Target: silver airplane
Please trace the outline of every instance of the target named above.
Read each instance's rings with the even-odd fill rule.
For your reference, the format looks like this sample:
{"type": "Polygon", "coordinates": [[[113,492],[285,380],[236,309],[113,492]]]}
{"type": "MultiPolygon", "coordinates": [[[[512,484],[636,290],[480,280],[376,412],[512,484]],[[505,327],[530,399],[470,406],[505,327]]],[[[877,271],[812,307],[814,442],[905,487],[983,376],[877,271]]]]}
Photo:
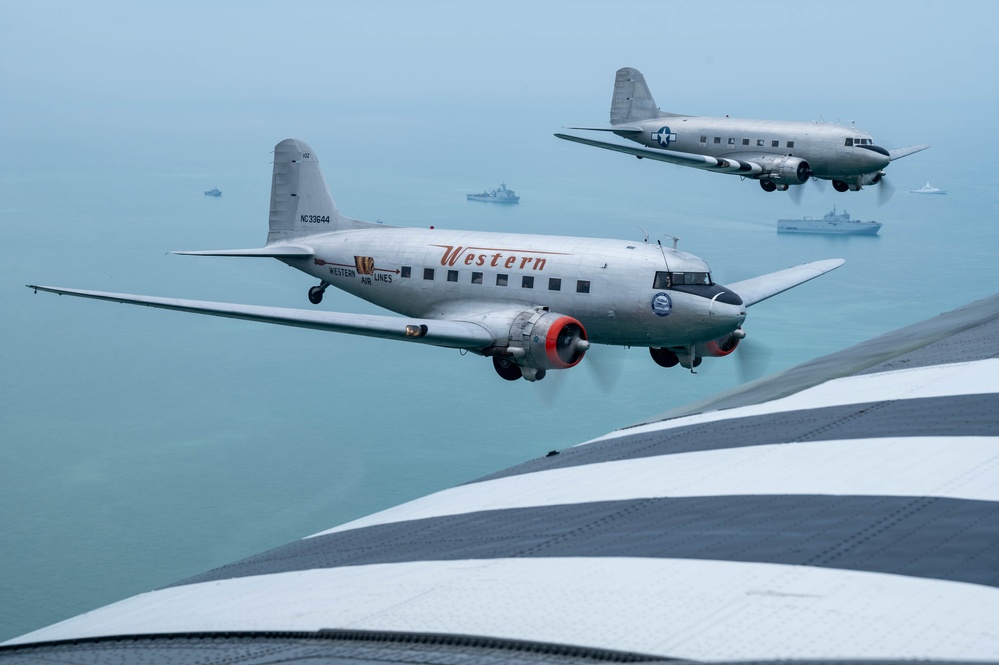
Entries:
{"type": "Polygon", "coordinates": [[[928,148],[924,145],[888,150],[876,144],[869,133],[837,124],[793,121],[759,120],[684,115],[659,111],[641,72],[632,67],[617,70],[610,112],[610,127],[573,127],[569,129],[612,132],[621,137],[648,147],[642,148],[558,133],[557,138],[650,159],[758,180],[763,190],[770,192],[804,184],[810,179],[830,180],[837,191],[860,191],[865,185],[884,184],[885,168],[893,161],[928,148]]]}
{"type": "Polygon", "coordinates": [[[535,381],[544,378],[546,371],[573,367],[580,362],[591,343],[648,347],[655,362],[664,367],[679,365],[692,370],[707,356],[728,356],[745,335],[742,328],[747,307],[841,266],[843,259],[816,261],[725,286],[714,283],[708,265],[695,255],[657,244],[621,240],[394,227],[355,220],[340,214],[327,187],[314,150],[302,141],[287,139],[275,147],[268,238],[263,248],[174,252],[186,255],[275,258],[321,281],[309,290],[309,301],[318,305],[331,285],[403,316],[392,316],[326,312],[188,300],[33,285],[29,289],[209,315],[414,342],[464,350],[490,358],[502,379],[535,381]]]}

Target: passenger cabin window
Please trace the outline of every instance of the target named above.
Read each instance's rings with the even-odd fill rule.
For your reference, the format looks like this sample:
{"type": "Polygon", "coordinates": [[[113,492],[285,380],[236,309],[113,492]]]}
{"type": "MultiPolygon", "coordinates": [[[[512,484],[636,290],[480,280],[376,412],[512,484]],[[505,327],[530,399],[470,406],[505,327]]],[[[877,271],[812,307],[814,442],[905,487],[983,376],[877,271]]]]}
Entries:
{"type": "Polygon", "coordinates": [[[729,138],[728,141],[728,145],[730,146],[734,146],[736,141],[734,138],[729,138]]]}
{"type": "Polygon", "coordinates": [[[549,278],[549,290],[556,291],[560,291],[561,287],[561,278],[549,278]]]}
{"type": "Polygon", "coordinates": [[[746,138],[742,139],[742,145],[745,146],[749,146],[750,144],[750,140],[746,138]]]}
{"type": "Polygon", "coordinates": [[[757,141],[757,145],[758,147],[762,147],[766,144],[765,143],[763,139],[758,139],[757,141]]]}
{"type": "Polygon", "coordinates": [[[790,148],[794,148],[794,141],[788,141],[787,144],[787,148],[792,149],[790,148]]]}
{"type": "Polygon", "coordinates": [[[654,281],[653,288],[660,289],[670,289],[676,286],[687,285],[693,285],[708,286],[712,284],[710,273],[704,272],[678,272],[656,271],[654,281]]]}
{"type": "Polygon", "coordinates": [[[714,137],[713,142],[715,144],[720,144],[721,142],[721,137],[714,137]]]}
{"type": "Polygon", "coordinates": [[[534,287],[534,276],[526,275],[522,277],[522,288],[529,288],[529,289],[534,287]]]}
{"type": "Polygon", "coordinates": [[[707,137],[703,135],[701,136],[700,137],[700,143],[706,143],[707,141],[707,137]]]}
{"type": "Polygon", "coordinates": [[[775,147],[779,147],[779,140],[773,140],[771,146],[777,148],[775,147]]]}
{"type": "Polygon", "coordinates": [[[447,282],[458,282],[458,270],[448,270],[447,277],[447,282]]]}
{"type": "Polygon", "coordinates": [[[471,278],[471,284],[483,284],[483,272],[473,272],[471,278]]]}
{"type": "Polygon", "coordinates": [[[577,280],[576,291],[578,293],[590,293],[590,280],[577,280]]]}
{"type": "Polygon", "coordinates": [[[504,286],[504,287],[508,285],[508,274],[497,274],[496,279],[496,285],[499,286],[504,286]]]}
{"type": "Polygon", "coordinates": [[[424,280],[430,280],[430,281],[434,280],[435,274],[435,269],[431,268],[424,268],[424,280]]]}
{"type": "Polygon", "coordinates": [[[403,278],[411,278],[411,267],[407,266],[402,266],[401,269],[400,276],[403,278]]]}

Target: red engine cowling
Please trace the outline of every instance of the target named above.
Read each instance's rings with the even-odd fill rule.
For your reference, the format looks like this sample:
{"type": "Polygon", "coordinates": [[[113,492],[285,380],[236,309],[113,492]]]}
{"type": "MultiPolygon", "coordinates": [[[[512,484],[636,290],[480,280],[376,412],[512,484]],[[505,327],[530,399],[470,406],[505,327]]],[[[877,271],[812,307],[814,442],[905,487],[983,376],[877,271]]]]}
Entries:
{"type": "Polygon", "coordinates": [[[703,357],[722,357],[730,354],[736,349],[741,339],[745,337],[745,334],[741,328],[733,332],[720,338],[696,345],[696,351],[698,356],[703,357]]]}
{"type": "Polygon", "coordinates": [[[539,369],[565,369],[574,366],[580,362],[589,346],[583,325],[573,317],[540,309],[526,311],[518,316],[511,327],[510,333],[509,352],[515,357],[518,364],[539,369]]]}

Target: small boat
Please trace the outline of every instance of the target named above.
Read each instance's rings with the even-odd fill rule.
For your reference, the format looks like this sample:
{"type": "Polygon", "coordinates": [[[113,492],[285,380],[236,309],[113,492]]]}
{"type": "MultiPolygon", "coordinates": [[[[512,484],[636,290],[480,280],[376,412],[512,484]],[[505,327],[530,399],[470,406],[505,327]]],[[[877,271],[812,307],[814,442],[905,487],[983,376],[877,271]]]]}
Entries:
{"type": "Polygon", "coordinates": [[[821,219],[806,217],[799,219],[778,219],[777,233],[845,234],[858,235],[876,235],[883,224],[873,221],[866,221],[852,220],[848,212],[837,213],[835,207],[821,219]]]}
{"type": "Polygon", "coordinates": [[[514,204],[518,203],[520,197],[516,195],[514,191],[507,188],[504,182],[499,188],[487,191],[477,194],[467,194],[467,200],[472,201],[493,202],[497,203],[514,204]]]}
{"type": "Polygon", "coordinates": [[[216,187],[212,189],[204,191],[204,195],[209,196],[217,197],[221,197],[222,193],[221,190],[216,187]]]}
{"type": "Polygon", "coordinates": [[[925,194],[947,194],[946,190],[943,190],[933,186],[927,181],[925,185],[921,188],[915,189],[910,190],[910,193],[925,194]]]}

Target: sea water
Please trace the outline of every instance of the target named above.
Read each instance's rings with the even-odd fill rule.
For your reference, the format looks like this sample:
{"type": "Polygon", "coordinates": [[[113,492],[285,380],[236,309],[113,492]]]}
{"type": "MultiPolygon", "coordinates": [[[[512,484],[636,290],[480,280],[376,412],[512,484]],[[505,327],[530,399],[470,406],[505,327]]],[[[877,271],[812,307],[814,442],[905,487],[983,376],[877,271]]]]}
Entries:
{"type": "MultiPolygon", "coordinates": [[[[845,195],[809,182],[798,205],[787,193],[764,193],[757,184],[560,142],[551,135],[565,119],[561,108],[540,119],[508,109],[502,127],[427,116],[419,129],[385,135],[383,118],[363,117],[299,135],[315,149],[341,212],[351,217],[394,224],[660,241],[705,258],[722,284],[810,261],[842,256],[843,268],[750,308],[744,342],[732,357],[705,360],[697,372],[655,366],[645,348],[594,347],[579,366],[534,384],[499,380],[488,359],[443,349],[41,294],[23,288],[29,283],[310,309],[305,293],[314,280],[273,260],[175,256],[167,250],[257,247],[266,239],[272,146],[287,135],[267,128],[167,137],[151,132],[18,142],[3,165],[0,204],[0,432],[4,461],[0,468],[0,639],[12,636],[258,552],[396,504],[580,442],[736,385],[991,295],[999,284],[996,182],[966,170],[969,155],[940,145],[888,168],[896,194],[882,207],[875,188],[845,195]],[[822,215],[833,207],[885,224],[878,237],[777,235],[777,218],[822,215]],[[502,181],[522,197],[516,207],[467,202],[464,194],[498,186],[502,181]],[[946,197],[908,194],[928,179],[950,191],[946,197]],[[214,185],[223,190],[221,199],[202,195],[214,185]]],[[[321,310],[378,313],[377,308],[330,288],[321,310]]]]}

